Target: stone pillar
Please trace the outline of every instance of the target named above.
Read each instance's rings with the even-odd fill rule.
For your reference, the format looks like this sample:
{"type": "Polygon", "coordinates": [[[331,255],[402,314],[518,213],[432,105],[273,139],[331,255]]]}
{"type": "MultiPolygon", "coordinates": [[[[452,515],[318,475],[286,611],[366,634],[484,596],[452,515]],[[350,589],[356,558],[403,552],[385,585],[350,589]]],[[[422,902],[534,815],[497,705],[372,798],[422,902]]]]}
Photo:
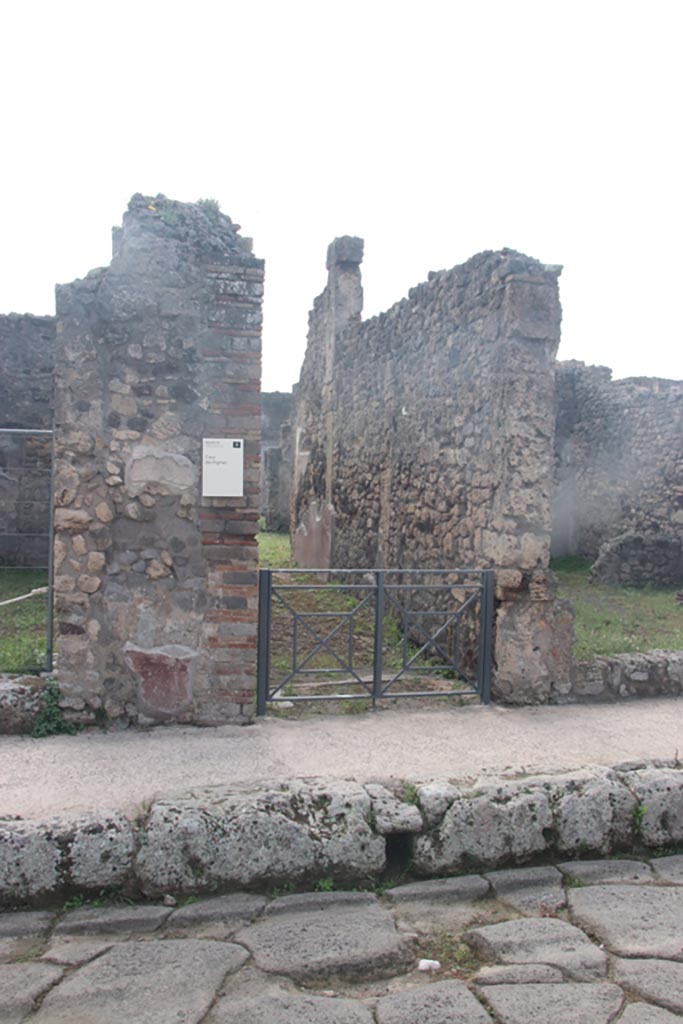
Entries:
{"type": "Polygon", "coordinates": [[[212,201],[189,204],[135,195],[115,236],[112,264],[57,290],[56,429],[57,454],[56,525],[57,654],[60,686],[77,712],[134,721],[189,721],[203,723],[248,719],[252,715],[255,680],[257,597],[257,545],[260,445],[260,377],[263,262],[252,257],[250,243],[212,201]],[[244,449],[244,496],[201,498],[202,438],[238,438],[244,449]]]}
{"type": "Polygon", "coordinates": [[[363,301],[360,265],[363,257],[363,239],[343,235],[328,246],[327,257],[328,283],[322,294],[317,297],[309,317],[308,349],[315,357],[322,353],[320,364],[312,371],[317,383],[317,393],[312,404],[299,403],[292,442],[293,452],[293,494],[295,498],[306,473],[311,480],[305,482],[302,489],[313,494],[306,507],[294,507],[292,519],[294,558],[298,565],[314,568],[329,567],[333,540],[334,516],[332,493],[334,478],[335,438],[335,367],[339,334],[350,324],[360,323],[363,301]],[[324,431],[324,442],[313,447],[309,445],[309,416],[315,425],[313,433],[319,436],[321,423],[324,431]]]}

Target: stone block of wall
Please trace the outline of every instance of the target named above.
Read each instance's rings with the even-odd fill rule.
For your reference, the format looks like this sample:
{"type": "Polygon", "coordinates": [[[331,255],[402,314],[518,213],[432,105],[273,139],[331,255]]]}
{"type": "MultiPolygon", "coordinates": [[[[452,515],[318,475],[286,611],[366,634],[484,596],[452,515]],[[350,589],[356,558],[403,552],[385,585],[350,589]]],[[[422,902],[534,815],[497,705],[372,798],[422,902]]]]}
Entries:
{"type": "MultiPolygon", "coordinates": [[[[43,437],[0,434],[0,566],[46,567],[49,555],[49,512],[51,441],[43,437]]],[[[56,326],[54,316],[0,315],[0,427],[47,430],[52,428],[54,355],[56,326]]]]}
{"type": "Polygon", "coordinates": [[[552,680],[566,678],[569,672],[571,623],[552,639],[553,619],[571,619],[570,611],[556,603],[549,562],[554,429],[554,366],[561,320],[557,283],[559,270],[509,250],[475,256],[464,265],[434,275],[382,315],[361,323],[360,239],[340,239],[328,251],[329,283],[310,313],[308,347],[295,397],[293,432],[294,493],[292,499],[295,557],[299,564],[337,567],[448,568],[495,568],[499,573],[495,691],[509,701],[546,700],[552,680]]]}
{"type": "Polygon", "coordinates": [[[600,546],[599,555],[591,570],[591,578],[602,582],[640,588],[651,585],[667,587],[683,587],[683,546],[680,539],[662,534],[641,534],[629,531],[600,546]]]}
{"type": "Polygon", "coordinates": [[[553,699],[557,702],[608,701],[641,697],[678,696],[683,695],[683,651],[668,651],[654,650],[647,652],[598,657],[592,660],[577,661],[574,665],[570,685],[553,687],[553,699]]]}
{"type": "Polygon", "coordinates": [[[251,716],[255,678],[257,598],[257,547],[260,447],[260,379],[263,266],[229,219],[210,204],[185,204],[137,195],[132,198],[121,229],[115,232],[112,264],[57,291],[56,431],[57,457],[55,566],[56,570],[58,667],[61,691],[114,718],[213,722],[251,716]],[[229,437],[244,441],[244,496],[201,498],[201,449],[205,437],[229,437]]]}
{"type": "Polygon", "coordinates": [[[601,545],[630,530],[643,534],[662,533],[683,542],[683,382],[649,378],[635,378],[612,381],[610,370],[573,361],[557,364],[556,483],[553,514],[553,554],[579,554],[595,559],[601,545]]]}

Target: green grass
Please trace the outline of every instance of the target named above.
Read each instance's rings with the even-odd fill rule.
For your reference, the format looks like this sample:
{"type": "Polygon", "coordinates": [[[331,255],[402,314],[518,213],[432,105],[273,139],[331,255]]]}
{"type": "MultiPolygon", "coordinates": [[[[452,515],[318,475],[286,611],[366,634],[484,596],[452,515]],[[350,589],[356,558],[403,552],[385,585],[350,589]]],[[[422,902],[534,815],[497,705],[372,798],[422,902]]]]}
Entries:
{"type": "Polygon", "coordinates": [[[626,653],[640,653],[655,649],[676,650],[683,649],[683,606],[675,601],[675,589],[634,589],[598,583],[591,583],[589,579],[590,561],[573,556],[554,560],[551,566],[557,575],[560,583],[559,595],[572,601],[575,609],[576,641],[574,652],[576,657],[582,659],[626,653]]]}
{"type": "MultiPolygon", "coordinates": [[[[25,601],[0,608],[0,672],[15,673],[43,671],[46,662],[47,595],[40,595],[25,601]]],[[[43,570],[31,570],[0,568],[0,601],[27,593],[34,589],[47,585],[47,572],[43,570]]]]}
{"type": "Polygon", "coordinates": [[[292,567],[291,549],[289,535],[284,533],[260,532],[258,536],[259,558],[259,568],[288,568],[292,567]]]}

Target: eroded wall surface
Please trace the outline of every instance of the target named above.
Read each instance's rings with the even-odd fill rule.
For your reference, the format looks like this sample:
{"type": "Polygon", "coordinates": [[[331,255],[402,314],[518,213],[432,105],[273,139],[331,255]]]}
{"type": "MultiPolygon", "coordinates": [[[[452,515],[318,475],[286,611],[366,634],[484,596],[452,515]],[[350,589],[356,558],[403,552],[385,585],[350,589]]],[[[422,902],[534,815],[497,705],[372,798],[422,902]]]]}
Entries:
{"type": "Polygon", "coordinates": [[[306,566],[421,568],[496,568],[498,585],[495,694],[513,702],[546,699],[552,682],[568,678],[572,627],[570,611],[554,598],[553,579],[549,571],[554,430],[554,362],[560,335],[559,270],[509,250],[479,254],[460,267],[434,274],[384,314],[361,323],[361,239],[337,239],[328,250],[328,285],[310,314],[308,347],[295,399],[293,430],[294,491],[292,501],[295,559],[306,566]]]}
{"type": "MultiPolygon", "coordinates": [[[[0,434],[0,565],[19,567],[47,567],[49,555],[49,513],[51,446],[49,439],[11,434],[0,434]]],[[[47,430],[52,428],[54,355],[56,326],[54,317],[10,314],[0,316],[0,427],[47,430]]]]}
{"type": "Polygon", "coordinates": [[[216,722],[251,716],[255,683],[260,425],[261,306],[264,268],[230,220],[209,204],[185,204],[137,195],[132,198],[121,229],[115,231],[112,264],[57,290],[56,426],[57,434],[56,534],[55,547],[59,683],[74,709],[114,718],[216,722]],[[201,498],[201,445],[205,437],[237,438],[244,442],[244,497],[201,498]]]}
{"type": "Polygon", "coordinates": [[[553,551],[558,554],[578,554],[596,558],[601,545],[629,532],[650,536],[662,535],[683,542],[683,382],[653,378],[635,378],[612,381],[610,369],[572,361],[557,364],[557,432],[556,439],[557,489],[554,506],[553,551]]]}

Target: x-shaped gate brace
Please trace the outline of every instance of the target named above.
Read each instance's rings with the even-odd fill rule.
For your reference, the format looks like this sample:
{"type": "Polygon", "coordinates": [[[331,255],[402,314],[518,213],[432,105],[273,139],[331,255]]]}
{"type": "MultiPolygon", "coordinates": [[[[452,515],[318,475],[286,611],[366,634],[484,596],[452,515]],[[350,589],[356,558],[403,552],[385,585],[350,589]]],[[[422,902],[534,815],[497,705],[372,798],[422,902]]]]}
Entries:
{"type": "MultiPolygon", "coordinates": [[[[268,702],[286,699],[290,701],[342,699],[354,699],[358,694],[299,695],[277,696],[299,675],[350,675],[349,682],[357,684],[372,698],[373,707],[381,697],[454,696],[454,690],[436,691],[389,692],[391,687],[408,672],[426,671],[415,663],[430,647],[445,663],[430,667],[432,671],[449,671],[468,682],[458,656],[462,617],[479,601],[478,669],[476,686],[469,690],[458,690],[457,694],[478,694],[484,703],[489,703],[492,659],[493,605],[494,573],[490,570],[374,570],[374,583],[296,583],[274,584],[272,576],[290,573],[295,570],[261,570],[259,584],[259,621],[257,714],[264,715],[268,702]],[[270,688],[272,611],[274,599],[292,616],[292,666],[285,678],[274,687],[270,688]],[[357,606],[349,611],[314,612],[297,610],[282,592],[298,590],[327,591],[366,591],[357,606]],[[353,647],[356,616],[373,601],[375,605],[373,676],[371,683],[358,674],[353,664],[353,647]],[[434,590],[469,590],[473,591],[456,610],[406,608],[391,591],[434,590]],[[403,666],[387,680],[383,675],[384,618],[387,606],[391,606],[400,614],[403,628],[403,666]],[[418,575],[476,577],[477,583],[385,583],[388,575],[414,576],[418,575]],[[420,621],[422,616],[439,614],[447,617],[435,632],[430,632],[420,621]],[[348,629],[348,649],[346,658],[342,657],[332,644],[344,628],[348,629]],[[310,668],[314,657],[326,652],[339,667],[310,668]],[[444,647],[442,639],[447,630],[455,623],[456,633],[453,657],[444,647]],[[300,662],[299,657],[300,630],[314,641],[314,646],[300,662]],[[310,619],[338,619],[337,626],[326,632],[312,626],[310,619]],[[418,637],[423,641],[418,650],[408,657],[408,639],[418,637]]],[[[342,576],[367,574],[360,570],[308,570],[306,575],[342,576]]]]}

